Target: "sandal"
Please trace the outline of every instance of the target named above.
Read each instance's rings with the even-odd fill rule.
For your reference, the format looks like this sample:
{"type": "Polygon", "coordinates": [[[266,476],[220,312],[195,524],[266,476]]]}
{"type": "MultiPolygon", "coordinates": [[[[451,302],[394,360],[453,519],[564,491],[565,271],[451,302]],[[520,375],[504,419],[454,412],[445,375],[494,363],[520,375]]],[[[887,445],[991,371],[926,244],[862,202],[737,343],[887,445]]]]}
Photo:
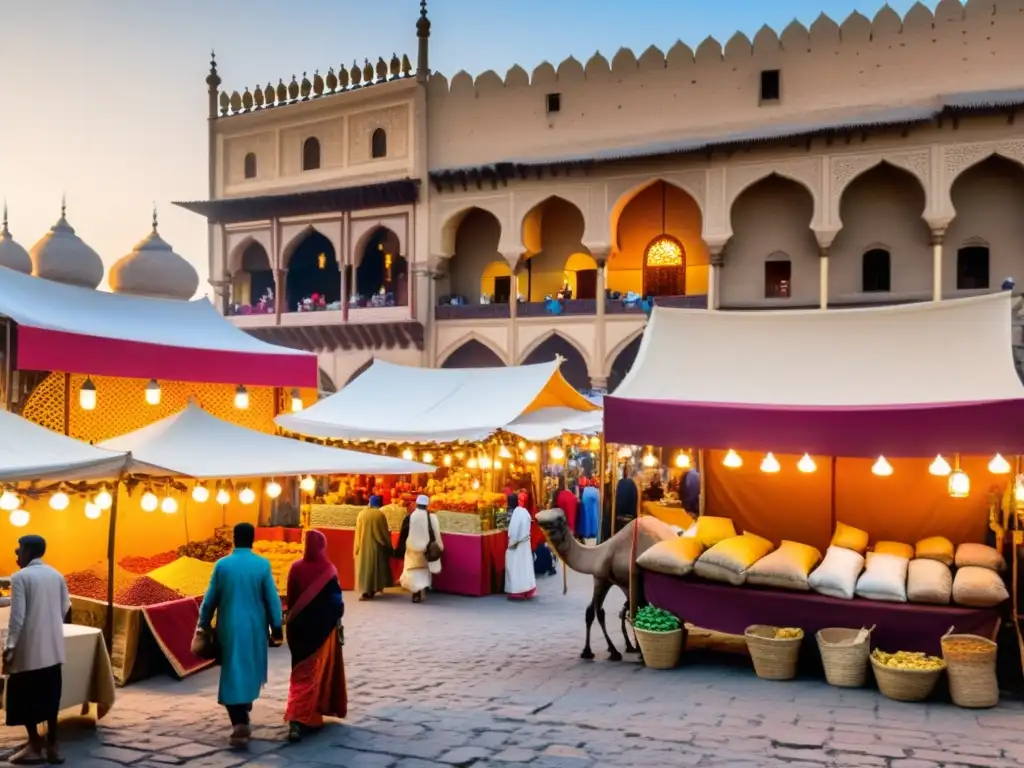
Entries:
{"type": "Polygon", "coordinates": [[[302,732],[302,728],[300,724],[296,722],[290,723],[287,737],[289,742],[293,743],[297,743],[301,741],[303,733],[302,732]]]}
{"type": "Polygon", "coordinates": [[[247,725],[236,725],[233,728],[229,741],[229,745],[233,748],[239,748],[247,746],[249,738],[251,734],[251,728],[247,725]]]}
{"type": "Polygon", "coordinates": [[[65,760],[57,745],[46,746],[44,753],[46,763],[52,765],[60,765],[64,764],[65,760]]]}
{"type": "Polygon", "coordinates": [[[43,763],[44,759],[42,753],[29,743],[20,749],[9,758],[8,763],[15,765],[38,765],[43,763]]]}

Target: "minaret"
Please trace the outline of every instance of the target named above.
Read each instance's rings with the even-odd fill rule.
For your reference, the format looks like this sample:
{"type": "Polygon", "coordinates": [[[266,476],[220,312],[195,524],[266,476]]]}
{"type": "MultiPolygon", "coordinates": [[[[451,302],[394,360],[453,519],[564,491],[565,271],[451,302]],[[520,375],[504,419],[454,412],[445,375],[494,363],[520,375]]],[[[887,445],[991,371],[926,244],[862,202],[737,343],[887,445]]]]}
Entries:
{"type": "Polygon", "coordinates": [[[429,74],[429,55],[428,51],[431,23],[427,15],[427,4],[426,0],[421,0],[420,5],[420,16],[416,25],[418,42],[417,79],[420,82],[426,82],[429,74]]]}

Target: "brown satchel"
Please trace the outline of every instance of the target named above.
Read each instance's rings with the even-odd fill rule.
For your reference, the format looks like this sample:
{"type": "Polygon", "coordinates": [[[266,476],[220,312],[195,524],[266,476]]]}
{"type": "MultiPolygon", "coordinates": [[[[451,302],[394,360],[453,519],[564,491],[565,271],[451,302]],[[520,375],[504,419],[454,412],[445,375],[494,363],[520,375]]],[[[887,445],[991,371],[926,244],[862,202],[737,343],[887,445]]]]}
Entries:
{"type": "Polygon", "coordinates": [[[432,524],[431,515],[427,511],[427,521],[429,540],[424,553],[426,561],[429,563],[435,562],[441,559],[442,551],[440,545],[436,540],[435,533],[432,524]]]}
{"type": "Polygon", "coordinates": [[[196,631],[192,639],[190,649],[192,654],[201,659],[206,660],[214,660],[218,658],[219,654],[219,645],[215,630],[210,630],[197,627],[196,631]]]}

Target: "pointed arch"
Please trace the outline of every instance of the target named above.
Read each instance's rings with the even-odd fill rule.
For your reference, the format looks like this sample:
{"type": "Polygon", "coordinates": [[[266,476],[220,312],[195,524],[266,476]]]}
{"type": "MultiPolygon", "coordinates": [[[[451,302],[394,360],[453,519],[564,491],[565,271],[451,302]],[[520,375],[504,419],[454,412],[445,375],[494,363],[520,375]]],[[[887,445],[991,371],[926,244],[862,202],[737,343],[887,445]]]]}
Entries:
{"type": "Polygon", "coordinates": [[[590,373],[591,369],[589,356],[574,339],[557,331],[553,330],[545,333],[526,346],[520,358],[520,364],[534,364],[550,362],[559,354],[563,359],[560,369],[561,374],[569,384],[579,391],[588,391],[590,387],[590,373]]]}
{"type": "MultiPolygon", "coordinates": [[[[288,269],[291,258],[297,248],[314,233],[321,235],[330,242],[330,237],[329,233],[319,228],[314,222],[306,225],[296,232],[284,245],[281,251],[281,264],[283,269],[288,269]]],[[[332,251],[334,246],[332,242],[332,251]]]]}
{"type": "Polygon", "coordinates": [[[349,375],[344,384],[343,388],[349,385],[372,366],[375,360],[375,359],[372,355],[349,375]]]}
{"type": "Polygon", "coordinates": [[[702,191],[688,178],[676,178],[667,175],[643,179],[618,196],[609,211],[608,221],[609,225],[609,241],[615,249],[620,248],[619,235],[620,218],[627,207],[640,195],[649,188],[658,184],[663,184],[677,189],[689,197],[696,206],[702,221],[705,217],[704,202],[702,191]]]}
{"type": "Polygon", "coordinates": [[[929,206],[929,185],[928,172],[913,161],[901,156],[876,155],[867,157],[859,157],[849,161],[854,168],[853,172],[841,175],[833,182],[832,193],[832,220],[842,227],[842,205],[843,199],[850,187],[863,177],[881,167],[887,167],[903,173],[916,180],[921,190],[925,203],[923,210],[927,210],[929,206]]]}
{"type": "Polygon", "coordinates": [[[544,223],[545,213],[561,208],[563,213],[568,216],[573,225],[571,238],[582,243],[586,232],[586,215],[580,201],[571,199],[570,195],[552,194],[546,196],[528,209],[520,221],[520,229],[521,241],[528,253],[535,254],[544,250],[544,223]],[[575,231],[578,227],[578,238],[575,231]]]}
{"type": "Polygon", "coordinates": [[[607,384],[608,392],[613,394],[634,364],[643,338],[643,329],[640,330],[626,337],[612,352],[608,359],[607,370],[607,384]]]}
{"type": "Polygon", "coordinates": [[[401,253],[401,242],[399,236],[387,226],[380,225],[364,233],[359,240],[353,254],[354,268],[346,265],[347,283],[351,288],[351,293],[358,296],[359,306],[381,306],[380,296],[384,297],[384,306],[407,306],[409,298],[409,267],[407,258],[401,253]]]}
{"type": "Polygon", "coordinates": [[[503,206],[492,200],[480,200],[471,205],[467,205],[456,210],[444,218],[438,230],[439,240],[435,247],[431,249],[432,254],[451,258],[455,254],[458,231],[465,219],[472,213],[488,214],[493,219],[498,231],[500,251],[502,239],[505,235],[505,228],[503,223],[507,218],[508,213],[507,206],[503,206]]]}
{"type": "Polygon", "coordinates": [[[470,331],[453,342],[440,353],[437,358],[437,368],[444,368],[449,360],[456,352],[470,344],[480,345],[493,354],[499,363],[506,367],[509,363],[506,353],[491,340],[474,331],[470,331]]]}
{"type": "Polygon", "coordinates": [[[286,270],[285,285],[285,311],[298,311],[299,303],[304,304],[316,294],[316,303],[324,308],[331,306],[336,309],[341,297],[341,278],[336,252],[329,238],[312,226],[304,228],[289,244],[285,251],[283,264],[286,270]]]}
{"type": "MultiPolygon", "coordinates": [[[[793,182],[807,191],[813,202],[811,222],[812,226],[822,218],[824,213],[819,190],[799,174],[790,171],[785,168],[762,167],[754,166],[737,185],[728,186],[726,208],[731,218],[731,213],[736,202],[747,190],[773,177],[793,182]]],[[[816,170],[817,174],[820,178],[820,170],[816,170]]]]}
{"type": "MultiPolygon", "coordinates": [[[[520,352],[518,364],[526,364],[527,359],[532,355],[546,343],[551,340],[556,338],[563,341],[578,352],[580,356],[587,365],[589,370],[590,364],[590,355],[576,340],[558,330],[553,329],[547,331],[532,341],[520,352]]],[[[533,362],[547,362],[538,360],[533,362]]]]}
{"type": "Polygon", "coordinates": [[[616,360],[625,350],[643,337],[644,327],[642,327],[637,330],[627,335],[612,348],[608,353],[605,360],[606,366],[606,371],[610,369],[616,360]]]}

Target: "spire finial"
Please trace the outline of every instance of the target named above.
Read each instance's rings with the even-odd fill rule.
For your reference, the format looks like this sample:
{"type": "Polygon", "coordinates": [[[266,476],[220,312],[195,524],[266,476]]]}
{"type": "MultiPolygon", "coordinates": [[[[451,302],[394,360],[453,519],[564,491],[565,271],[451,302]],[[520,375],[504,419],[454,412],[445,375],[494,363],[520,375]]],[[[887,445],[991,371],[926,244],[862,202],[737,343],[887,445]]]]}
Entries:
{"type": "Polygon", "coordinates": [[[3,202],[2,221],[2,229],[0,229],[0,233],[5,235],[9,235],[8,224],[8,207],[6,198],[5,197],[3,202]]]}
{"type": "Polygon", "coordinates": [[[153,204],[152,217],[152,230],[155,235],[158,229],[158,219],[157,206],[155,200],[153,204]]]}
{"type": "Polygon", "coordinates": [[[211,49],[211,53],[210,70],[211,74],[217,74],[217,67],[215,50],[211,49]]]}
{"type": "Polygon", "coordinates": [[[62,193],[61,210],[61,219],[66,218],[66,193],[62,193]]]}
{"type": "Polygon", "coordinates": [[[427,0],[420,0],[420,15],[423,19],[427,17],[427,0]]]}

